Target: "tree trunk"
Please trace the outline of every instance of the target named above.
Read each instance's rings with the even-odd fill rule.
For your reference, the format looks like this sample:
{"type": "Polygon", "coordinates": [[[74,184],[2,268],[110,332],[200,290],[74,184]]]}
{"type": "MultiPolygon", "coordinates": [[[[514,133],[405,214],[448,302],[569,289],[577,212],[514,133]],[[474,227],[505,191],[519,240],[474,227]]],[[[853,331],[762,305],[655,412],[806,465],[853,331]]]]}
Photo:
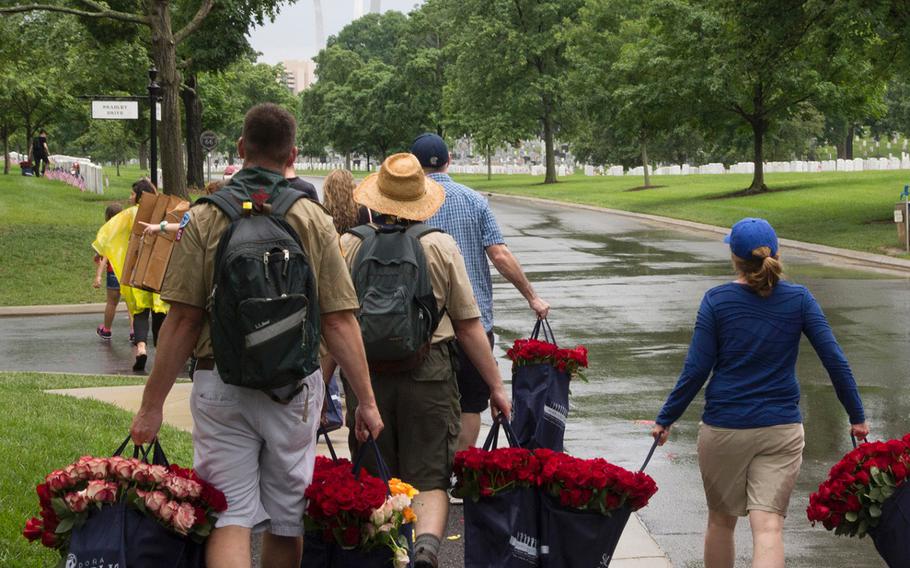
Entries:
{"type": "Polygon", "coordinates": [[[492,154],[491,150],[488,146],[487,149],[486,153],[487,163],[487,180],[491,180],[492,178],[491,153],[492,154]]]}
{"type": "Polygon", "coordinates": [[[120,171],[120,161],[118,158],[116,161],[115,159],[116,171],[116,176],[119,177],[121,176],[120,171]]]}
{"type": "Polygon", "coordinates": [[[853,149],[855,132],[855,125],[850,125],[848,129],[845,144],[845,159],[851,160],[854,159],[854,153],[853,149]]]}
{"type": "Polygon", "coordinates": [[[2,138],[3,149],[4,155],[4,166],[3,171],[4,175],[8,175],[10,170],[9,147],[9,127],[5,125],[0,128],[0,138],[2,138]]]}
{"type": "Polygon", "coordinates": [[[747,190],[747,193],[758,193],[767,191],[768,189],[764,182],[763,159],[764,161],[763,146],[763,138],[767,128],[767,120],[760,118],[755,118],[752,122],[754,142],[754,155],[753,159],[754,165],[754,173],[752,182],[750,186],[747,190]]]}
{"type": "Polygon", "coordinates": [[[142,140],[139,145],[138,154],[139,162],[139,166],[141,170],[145,171],[149,171],[149,155],[148,140],[142,140]]]}
{"type": "Polygon", "coordinates": [[[545,153],[546,173],[544,183],[548,184],[557,183],[554,149],[554,143],[553,120],[549,110],[547,108],[543,121],[544,131],[545,153]]]}
{"type": "Polygon", "coordinates": [[[200,140],[202,132],[202,104],[197,89],[197,82],[195,74],[190,74],[185,83],[188,88],[181,90],[181,97],[184,103],[186,130],[187,173],[186,178],[188,187],[204,188],[206,182],[204,172],[205,155],[200,140]]]}
{"type": "Polygon", "coordinates": [[[161,87],[162,105],[162,115],[159,130],[160,165],[163,175],[163,193],[174,195],[187,199],[185,171],[183,160],[180,112],[179,89],[181,82],[177,67],[176,46],[168,4],[165,0],[155,0],[149,2],[152,36],[152,55],[159,72],[158,81],[161,87]]]}
{"type": "Polygon", "coordinates": [[[349,171],[351,171],[351,154],[352,153],[348,152],[345,155],[345,169],[349,171]]]}
{"type": "Polygon", "coordinates": [[[33,147],[31,139],[32,135],[32,125],[30,120],[27,118],[24,126],[25,130],[25,135],[24,142],[25,140],[27,158],[29,161],[34,162],[33,147]]]}
{"type": "Polygon", "coordinates": [[[644,187],[647,188],[651,187],[649,167],[649,161],[647,151],[647,147],[646,140],[642,136],[641,143],[641,158],[643,167],[644,181],[644,187]]]}
{"type": "Polygon", "coordinates": [[[846,138],[835,144],[836,151],[836,155],[837,159],[846,159],[846,146],[845,142],[846,138]]]}

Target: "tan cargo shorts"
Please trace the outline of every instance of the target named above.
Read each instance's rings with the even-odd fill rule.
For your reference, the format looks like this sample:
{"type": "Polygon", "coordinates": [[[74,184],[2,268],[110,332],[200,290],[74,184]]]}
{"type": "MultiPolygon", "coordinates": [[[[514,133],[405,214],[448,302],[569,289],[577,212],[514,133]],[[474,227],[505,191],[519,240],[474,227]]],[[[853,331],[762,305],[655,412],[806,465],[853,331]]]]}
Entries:
{"type": "Polygon", "coordinates": [[[803,424],[790,424],[748,429],[728,429],[701,424],[698,437],[698,458],[708,506],[710,510],[733,516],[746,516],[750,510],[764,511],[786,516],[790,498],[797,479],[802,460],[802,452],[805,445],[803,424]]]}

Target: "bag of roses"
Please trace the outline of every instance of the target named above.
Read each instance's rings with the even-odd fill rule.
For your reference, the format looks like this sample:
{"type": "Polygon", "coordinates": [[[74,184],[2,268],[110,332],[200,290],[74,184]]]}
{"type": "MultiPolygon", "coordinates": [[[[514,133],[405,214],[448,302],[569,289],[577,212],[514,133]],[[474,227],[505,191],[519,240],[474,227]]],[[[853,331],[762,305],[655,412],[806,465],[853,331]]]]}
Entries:
{"type": "Polygon", "coordinates": [[[910,469],[910,433],[901,439],[863,443],[844,456],[830,471],[828,477],[810,497],[807,515],[813,525],[819,523],[836,534],[862,538],[867,535],[871,537],[877,551],[890,568],[904,568],[910,565],[910,491],[906,482],[910,469]]]}
{"type": "Polygon", "coordinates": [[[62,558],[60,566],[117,566],[122,567],[169,566],[187,568],[204,567],[204,542],[214,526],[218,514],[228,508],[224,495],[191,470],[169,463],[157,441],[148,448],[135,447],[133,459],[120,456],[129,441],[128,437],[111,458],[84,456],[64,468],[51,472],[37,488],[41,513],[27,522],[23,535],[30,541],[40,540],[44,546],[58,550],[62,558]]]}
{"type": "Polygon", "coordinates": [[[605,568],[609,566],[617,545],[631,513],[645,506],[658,489],[654,480],[643,471],[655,449],[653,445],[651,453],[639,472],[632,472],[601,459],[582,459],[544,449],[535,450],[534,454],[540,464],[541,519],[540,532],[541,566],[545,568],[605,568]]]}
{"type": "Polygon", "coordinates": [[[569,388],[572,375],[581,376],[580,369],[588,366],[586,347],[578,346],[573,349],[560,349],[557,345],[551,329],[547,320],[537,320],[529,339],[518,339],[506,353],[513,363],[512,374],[512,387],[513,409],[511,425],[520,446],[526,448],[546,448],[556,451],[563,451],[565,429],[569,406],[569,388]],[[539,340],[542,332],[543,340],[539,340]]]}
{"type": "Polygon", "coordinates": [[[539,566],[538,525],[539,498],[536,479],[539,473],[539,465],[532,451],[518,447],[507,421],[500,416],[495,422],[482,448],[470,448],[455,455],[454,468],[456,483],[453,493],[464,500],[465,546],[465,568],[525,568],[539,566]],[[500,428],[505,430],[512,447],[497,448],[500,428]]]}
{"type": "Polygon", "coordinates": [[[317,455],[312,482],[305,492],[307,503],[305,522],[306,530],[302,568],[403,568],[412,566],[411,556],[413,523],[417,518],[411,507],[413,497],[419,493],[414,487],[390,476],[376,444],[371,438],[359,451],[354,464],[345,459],[337,459],[332,448],[332,459],[317,455]],[[382,479],[373,476],[360,466],[366,451],[373,451],[382,479]]]}

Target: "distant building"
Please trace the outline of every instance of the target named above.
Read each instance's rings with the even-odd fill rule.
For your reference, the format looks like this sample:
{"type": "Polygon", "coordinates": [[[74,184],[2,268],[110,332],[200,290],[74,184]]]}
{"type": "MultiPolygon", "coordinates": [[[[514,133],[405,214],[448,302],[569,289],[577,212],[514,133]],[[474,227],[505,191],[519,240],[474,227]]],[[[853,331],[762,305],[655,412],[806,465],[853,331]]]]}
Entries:
{"type": "Polygon", "coordinates": [[[281,78],[281,82],[296,95],[310,87],[316,80],[315,72],[316,66],[314,61],[310,59],[304,60],[287,60],[281,62],[285,72],[281,78]]]}

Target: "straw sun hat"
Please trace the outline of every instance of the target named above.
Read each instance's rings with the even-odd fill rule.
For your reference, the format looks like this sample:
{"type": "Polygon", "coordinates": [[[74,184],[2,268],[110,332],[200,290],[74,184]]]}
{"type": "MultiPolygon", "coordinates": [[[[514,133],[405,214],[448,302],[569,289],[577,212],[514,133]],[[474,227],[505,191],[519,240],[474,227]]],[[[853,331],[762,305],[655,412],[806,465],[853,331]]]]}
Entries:
{"type": "Polygon", "coordinates": [[[399,153],[390,156],[384,161],[379,172],[374,173],[365,178],[355,189],[353,195],[354,201],[376,212],[414,221],[424,221],[433,216],[442,205],[445,199],[445,190],[441,185],[426,176],[417,158],[411,153],[399,153]]]}

